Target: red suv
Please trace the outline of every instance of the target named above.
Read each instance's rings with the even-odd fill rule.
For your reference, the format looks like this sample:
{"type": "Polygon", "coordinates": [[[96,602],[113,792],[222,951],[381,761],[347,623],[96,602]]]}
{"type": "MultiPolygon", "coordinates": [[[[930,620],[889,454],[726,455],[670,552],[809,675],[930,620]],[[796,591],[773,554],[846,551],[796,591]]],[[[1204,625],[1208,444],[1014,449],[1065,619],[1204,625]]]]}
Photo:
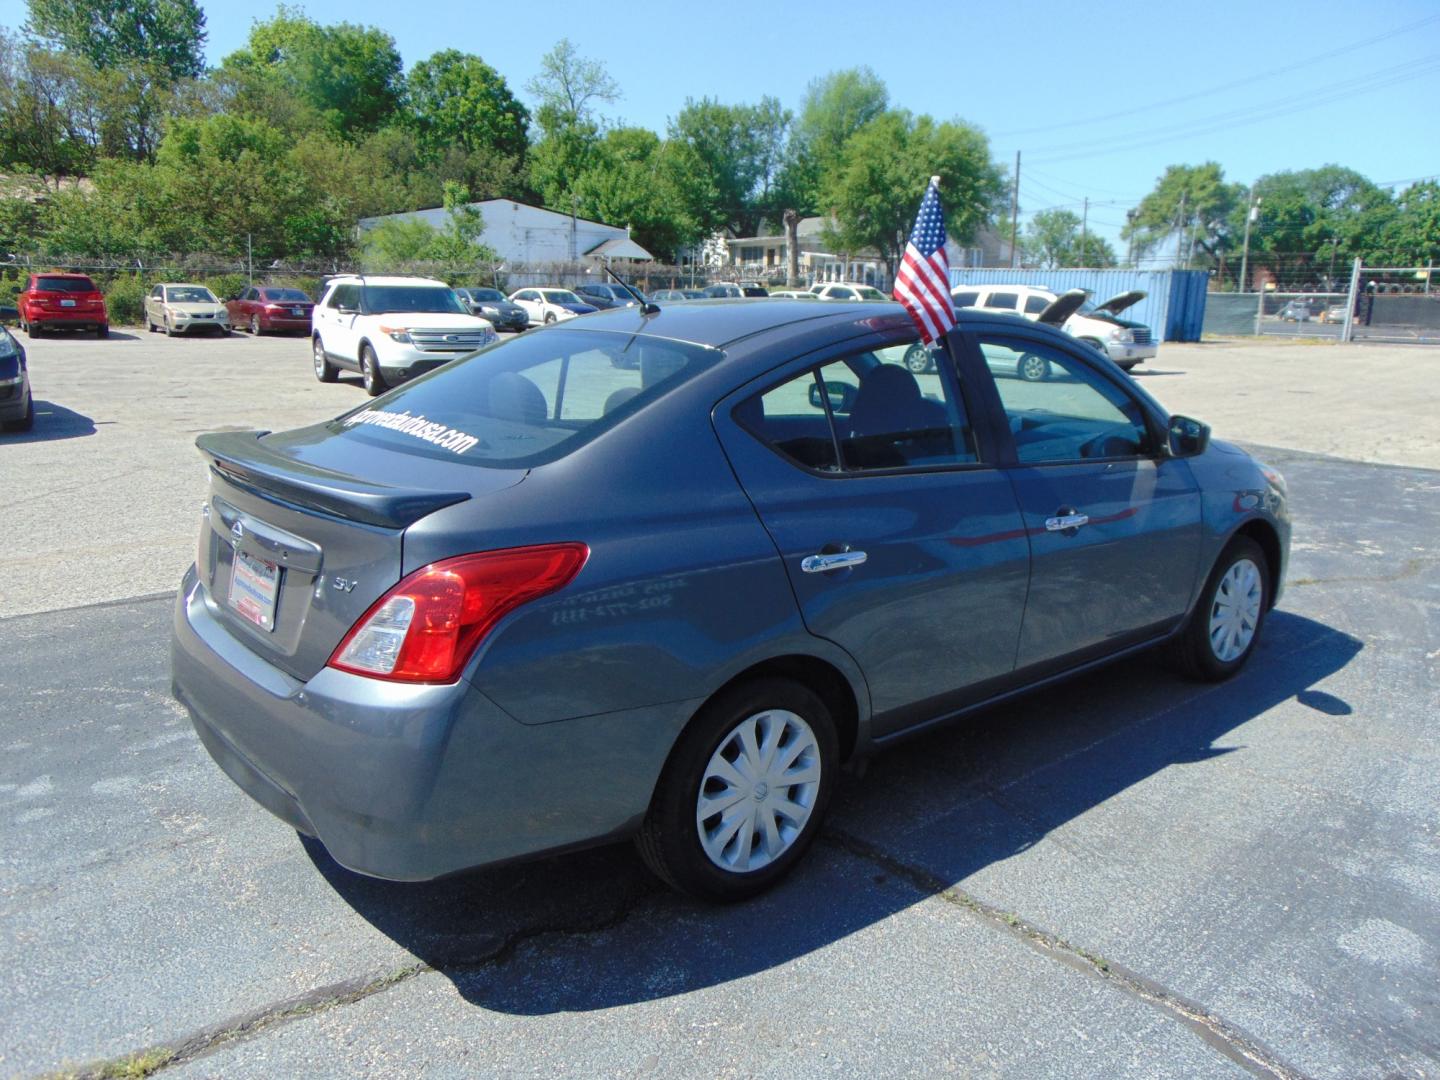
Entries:
{"type": "Polygon", "coordinates": [[[51,329],[74,329],[91,330],[100,338],[108,336],[108,314],[103,295],[87,275],[53,272],[30,275],[26,288],[16,297],[20,324],[32,339],[51,329]]]}

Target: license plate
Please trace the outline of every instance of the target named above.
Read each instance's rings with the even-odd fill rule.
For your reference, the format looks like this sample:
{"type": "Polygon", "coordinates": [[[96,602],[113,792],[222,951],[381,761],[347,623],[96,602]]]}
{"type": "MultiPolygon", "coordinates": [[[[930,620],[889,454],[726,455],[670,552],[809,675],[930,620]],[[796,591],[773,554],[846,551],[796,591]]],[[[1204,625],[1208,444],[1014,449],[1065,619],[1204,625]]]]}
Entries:
{"type": "Polygon", "coordinates": [[[63,299],[59,302],[61,307],[76,307],[76,301],[72,299],[63,299]]]}
{"type": "Polygon", "coordinates": [[[303,308],[292,308],[291,311],[292,315],[296,317],[303,317],[305,313],[303,308]]]}
{"type": "Polygon", "coordinates": [[[235,551],[228,600],[230,604],[241,616],[267,631],[273,631],[276,600],[278,593],[279,569],[277,565],[253,557],[243,552],[235,551]]]}

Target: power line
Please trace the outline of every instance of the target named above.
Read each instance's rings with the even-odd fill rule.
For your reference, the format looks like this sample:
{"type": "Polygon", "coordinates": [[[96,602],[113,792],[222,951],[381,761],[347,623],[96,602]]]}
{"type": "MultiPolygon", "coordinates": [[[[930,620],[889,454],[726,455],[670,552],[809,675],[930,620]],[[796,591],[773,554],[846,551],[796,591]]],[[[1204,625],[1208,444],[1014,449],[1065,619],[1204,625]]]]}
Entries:
{"type": "MultiPolygon", "coordinates": [[[[1038,151],[1044,164],[1128,152],[1178,140],[1213,134],[1227,129],[1270,120],[1320,107],[1348,97],[1371,92],[1427,75],[1440,68],[1440,57],[1427,57],[1413,63],[1426,66],[1406,70],[1409,65],[1369,74],[1342,84],[1334,84],[1330,92],[1291,104],[1296,98],[1279,99],[1270,105],[1254,111],[1244,110],[1228,114],[1220,114],[1196,121],[1197,127],[1184,125],[1152,138],[1147,136],[1166,128],[1152,129],[1137,140],[1111,144],[1099,149],[1063,153],[1064,146],[1049,147],[1050,156],[1043,156],[1047,151],[1038,151]]],[[[1087,141],[1069,146],[1091,146],[1094,142],[1087,141]]]]}
{"type": "Polygon", "coordinates": [[[1006,132],[997,133],[992,137],[998,139],[1064,129],[1109,121],[1188,102],[1268,79],[1313,65],[1318,62],[1361,49],[1394,37],[1412,32],[1440,19],[1439,13],[1372,37],[1297,62],[1181,96],[1098,116],[1006,132]]]}

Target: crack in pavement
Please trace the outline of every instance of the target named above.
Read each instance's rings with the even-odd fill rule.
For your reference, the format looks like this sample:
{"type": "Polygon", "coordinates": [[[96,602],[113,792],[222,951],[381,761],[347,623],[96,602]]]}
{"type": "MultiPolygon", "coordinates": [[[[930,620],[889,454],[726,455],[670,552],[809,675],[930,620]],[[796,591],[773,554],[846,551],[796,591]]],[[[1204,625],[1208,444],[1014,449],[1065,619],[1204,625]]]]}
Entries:
{"type": "Polygon", "coordinates": [[[541,926],[519,929],[499,939],[493,948],[463,963],[437,966],[420,960],[384,974],[359,976],[335,982],[240,1015],[175,1040],[158,1043],[115,1057],[92,1062],[77,1068],[40,1073],[40,1080],[106,1080],[115,1076],[144,1077],[202,1058],[228,1045],[248,1039],[275,1028],[369,998],[427,973],[447,975],[472,972],[507,963],[524,943],[546,936],[576,937],[602,933],[627,921],[644,903],[662,890],[657,886],[622,903],[617,910],[585,922],[561,926],[541,926]]]}
{"type": "Polygon", "coordinates": [[[818,838],[892,873],[939,900],[976,915],[1042,953],[1082,973],[1099,978],[1178,1019],[1207,1044],[1256,1075],[1277,1080],[1308,1080],[1307,1075],[1287,1062],[1260,1041],[1212,1011],[1147,978],[1036,925],[1011,912],[976,897],[923,868],[906,863],[853,834],[831,827],[818,838]]]}
{"type": "Polygon", "coordinates": [[[1290,579],[1285,582],[1286,587],[1302,587],[1342,583],[1351,584],[1393,584],[1414,576],[1429,565],[1440,562],[1435,556],[1411,558],[1404,563],[1392,574],[1380,576],[1355,576],[1313,577],[1290,579]]]}

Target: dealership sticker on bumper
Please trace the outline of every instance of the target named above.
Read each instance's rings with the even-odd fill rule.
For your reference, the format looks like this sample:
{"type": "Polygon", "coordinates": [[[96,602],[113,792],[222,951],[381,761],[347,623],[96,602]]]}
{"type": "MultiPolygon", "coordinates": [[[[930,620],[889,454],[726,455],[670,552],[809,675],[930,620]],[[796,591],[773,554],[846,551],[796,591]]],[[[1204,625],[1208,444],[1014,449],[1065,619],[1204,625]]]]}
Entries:
{"type": "Polygon", "coordinates": [[[231,606],[243,617],[266,630],[274,630],[274,614],[278,592],[279,570],[277,565],[258,559],[236,550],[228,599],[231,606]]]}

